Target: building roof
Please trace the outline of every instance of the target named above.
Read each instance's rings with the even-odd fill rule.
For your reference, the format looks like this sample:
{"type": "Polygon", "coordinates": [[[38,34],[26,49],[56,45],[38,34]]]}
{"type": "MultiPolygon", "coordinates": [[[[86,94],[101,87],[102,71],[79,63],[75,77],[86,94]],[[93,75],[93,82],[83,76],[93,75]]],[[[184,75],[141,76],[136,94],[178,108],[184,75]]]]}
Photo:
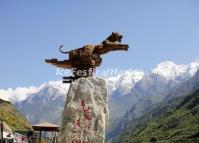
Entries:
{"type": "Polygon", "coordinates": [[[32,126],[35,131],[59,131],[59,126],[56,125],[48,122],[42,122],[44,123],[40,123],[32,126]]]}

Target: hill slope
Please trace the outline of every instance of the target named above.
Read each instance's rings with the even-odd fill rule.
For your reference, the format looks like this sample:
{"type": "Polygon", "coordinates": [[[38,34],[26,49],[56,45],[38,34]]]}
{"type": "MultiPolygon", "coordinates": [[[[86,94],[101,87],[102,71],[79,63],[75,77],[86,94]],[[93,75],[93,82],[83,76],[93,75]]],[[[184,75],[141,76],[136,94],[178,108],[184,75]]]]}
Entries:
{"type": "Polygon", "coordinates": [[[137,126],[132,133],[124,137],[120,138],[120,143],[124,142],[127,143],[138,143],[155,142],[182,143],[180,142],[187,143],[194,143],[199,142],[199,93],[199,89],[196,90],[196,91],[188,96],[178,105],[177,105],[173,111],[169,111],[168,109],[164,110],[166,111],[160,118],[154,119],[147,123],[146,125],[142,126],[137,126]]]}
{"type": "Polygon", "coordinates": [[[13,106],[10,102],[6,101],[0,99],[0,118],[9,125],[10,128],[14,131],[19,131],[32,130],[32,129],[31,125],[23,115],[13,106]]]}

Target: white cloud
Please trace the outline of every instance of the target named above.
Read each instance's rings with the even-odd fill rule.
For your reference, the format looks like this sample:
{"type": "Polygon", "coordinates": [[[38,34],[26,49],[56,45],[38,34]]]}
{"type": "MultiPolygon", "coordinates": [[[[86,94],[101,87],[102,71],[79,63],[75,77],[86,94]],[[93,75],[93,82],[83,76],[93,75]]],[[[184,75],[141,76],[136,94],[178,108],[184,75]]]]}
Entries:
{"type": "Polygon", "coordinates": [[[28,95],[31,95],[29,94],[34,93],[38,91],[38,87],[18,87],[14,89],[12,88],[4,89],[0,89],[0,98],[7,101],[11,101],[13,103],[26,99],[28,95]]]}
{"type": "MultiPolygon", "coordinates": [[[[61,94],[65,94],[68,90],[69,86],[69,84],[63,84],[62,81],[50,81],[46,83],[44,83],[41,85],[37,87],[32,87],[34,86],[28,87],[18,87],[14,89],[12,88],[4,89],[0,89],[0,99],[1,99],[12,102],[13,103],[14,103],[27,99],[27,97],[33,95],[34,93],[39,93],[40,90],[46,87],[52,87],[58,89],[61,94]]],[[[34,94],[36,95],[38,94],[34,94]]]]}

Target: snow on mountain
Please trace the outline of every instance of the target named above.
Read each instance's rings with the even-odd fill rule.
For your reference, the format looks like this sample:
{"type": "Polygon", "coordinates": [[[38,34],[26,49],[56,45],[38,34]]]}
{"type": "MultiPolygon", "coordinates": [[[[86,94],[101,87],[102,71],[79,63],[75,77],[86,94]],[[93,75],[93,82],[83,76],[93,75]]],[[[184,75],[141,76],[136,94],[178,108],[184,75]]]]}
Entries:
{"type": "Polygon", "coordinates": [[[43,84],[39,87],[40,89],[37,94],[34,94],[34,96],[39,96],[40,98],[43,97],[50,99],[53,99],[51,100],[58,98],[56,97],[66,95],[67,92],[69,87],[69,84],[63,84],[62,81],[51,81],[45,84],[43,84]]]}
{"type": "Polygon", "coordinates": [[[118,89],[119,93],[122,95],[126,95],[130,93],[132,88],[133,88],[135,84],[143,78],[144,74],[144,72],[140,71],[125,71],[123,75],[121,75],[117,82],[116,89],[118,89]]]}
{"type": "Polygon", "coordinates": [[[138,82],[136,84],[133,89],[132,89],[135,94],[144,96],[145,95],[155,95],[155,94],[163,92],[177,86],[183,82],[184,82],[194,76],[196,72],[199,68],[199,62],[193,62],[187,65],[178,65],[170,61],[165,61],[167,62],[163,62],[157,65],[157,67],[153,69],[147,74],[138,82]]]}
{"type": "MultiPolygon", "coordinates": [[[[131,92],[133,88],[149,90],[148,89],[148,88],[155,87],[155,84],[157,88],[163,84],[168,84],[168,86],[170,86],[175,83],[172,82],[180,83],[182,79],[183,80],[186,80],[192,77],[196,72],[198,68],[199,70],[199,60],[186,65],[178,65],[170,61],[166,61],[161,63],[157,65],[157,67],[151,70],[149,74],[144,74],[144,72],[143,71],[131,70],[127,70],[120,74],[116,76],[109,76],[101,77],[106,80],[107,84],[107,86],[110,96],[116,89],[122,95],[126,95],[131,92]],[[156,84],[158,80],[160,84],[156,84]]],[[[37,87],[19,87],[15,89],[10,88],[8,89],[0,89],[0,98],[4,99],[5,100],[10,101],[13,103],[19,102],[26,99],[29,95],[33,95],[35,93],[42,93],[40,94],[35,94],[40,96],[44,94],[44,90],[41,89],[46,88],[48,88],[49,91],[48,96],[55,96],[49,93],[51,93],[51,87],[55,88],[55,89],[59,90],[60,93],[65,94],[69,88],[69,84],[64,84],[63,85],[61,81],[50,81],[50,82],[42,84],[41,86],[37,87]]]]}
{"type": "Polygon", "coordinates": [[[164,62],[163,62],[157,65],[157,67],[152,70],[152,73],[155,73],[163,76],[169,79],[173,79],[179,76],[183,77],[184,78],[189,78],[193,76],[194,76],[194,75],[199,68],[199,62],[193,62],[187,65],[182,65],[184,64],[178,65],[170,61],[166,61],[164,62]]]}
{"type": "Polygon", "coordinates": [[[16,107],[27,117],[27,119],[33,123],[37,123],[43,121],[47,121],[55,123],[58,123],[62,112],[65,101],[67,90],[68,92],[69,84],[63,84],[62,81],[58,81],[52,82],[53,81],[49,82],[40,86],[38,91],[29,95],[28,96],[25,100],[18,102],[15,103],[16,107]],[[37,109],[37,110],[34,109],[38,108],[37,109]]]}
{"type": "MultiPolygon", "coordinates": [[[[52,96],[57,96],[64,95],[67,93],[69,86],[69,84],[63,84],[62,81],[51,81],[46,83],[45,83],[37,87],[19,87],[15,89],[10,88],[8,89],[0,89],[0,98],[7,101],[11,101],[13,103],[19,102],[24,100],[28,98],[30,96],[48,96],[48,98],[57,98],[52,96]],[[57,89],[57,92],[58,90],[60,94],[55,94],[54,90],[57,89]]],[[[114,91],[119,88],[122,94],[128,93],[133,85],[143,77],[144,73],[140,71],[124,71],[124,73],[116,76],[105,77],[101,77],[106,80],[109,93],[110,94],[114,91]]]]}
{"type": "Polygon", "coordinates": [[[127,70],[123,72],[123,73],[116,76],[110,77],[106,77],[108,78],[103,77],[106,81],[107,82],[107,86],[109,93],[110,94],[111,94],[117,89],[120,93],[121,95],[125,95],[129,93],[130,93],[132,88],[135,84],[136,83],[143,78],[144,74],[144,72],[140,71],[135,71],[127,70]]]}
{"type": "MultiPolygon", "coordinates": [[[[112,120],[122,116],[125,112],[136,103],[138,97],[133,95],[139,95],[144,97],[144,95],[154,95],[157,93],[166,91],[192,77],[196,72],[199,67],[199,62],[193,62],[187,65],[178,65],[170,61],[166,61],[157,65],[157,67],[151,70],[149,73],[145,74],[144,72],[135,70],[128,70],[124,71],[116,76],[107,76],[101,77],[106,80],[110,98],[109,106],[112,117],[112,120]],[[123,96],[127,94],[129,96],[123,96]],[[114,118],[115,114],[117,116],[114,118]]],[[[58,121],[64,106],[65,101],[65,97],[69,87],[69,84],[63,84],[62,81],[51,81],[46,83],[45,83],[38,87],[33,87],[10,89],[4,90],[6,89],[0,89],[0,98],[8,100],[15,104],[28,119],[34,123],[45,120],[56,122],[58,121]],[[36,111],[34,109],[38,106],[41,108],[36,111]],[[56,116],[52,115],[52,111],[56,116]]]]}
{"type": "Polygon", "coordinates": [[[110,96],[110,93],[111,95],[114,90],[115,92],[117,85],[116,87],[117,83],[117,82],[120,77],[120,75],[116,76],[108,77],[101,77],[106,81],[107,85],[107,88],[110,96]]]}

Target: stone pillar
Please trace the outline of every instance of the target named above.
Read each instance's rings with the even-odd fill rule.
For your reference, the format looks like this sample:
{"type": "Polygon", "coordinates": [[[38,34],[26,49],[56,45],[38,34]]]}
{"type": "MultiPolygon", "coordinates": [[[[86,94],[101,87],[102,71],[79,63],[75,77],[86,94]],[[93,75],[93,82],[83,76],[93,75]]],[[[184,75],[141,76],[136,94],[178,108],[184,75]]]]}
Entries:
{"type": "Polygon", "coordinates": [[[105,137],[105,128],[107,127],[109,118],[108,115],[108,96],[107,91],[106,84],[104,80],[97,77],[89,77],[87,78],[81,78],[71,83],[67,96],[66,102],[62,116],[62,123],[59,135],[58,140],[59,143],[104,143],[105,137]]]}

